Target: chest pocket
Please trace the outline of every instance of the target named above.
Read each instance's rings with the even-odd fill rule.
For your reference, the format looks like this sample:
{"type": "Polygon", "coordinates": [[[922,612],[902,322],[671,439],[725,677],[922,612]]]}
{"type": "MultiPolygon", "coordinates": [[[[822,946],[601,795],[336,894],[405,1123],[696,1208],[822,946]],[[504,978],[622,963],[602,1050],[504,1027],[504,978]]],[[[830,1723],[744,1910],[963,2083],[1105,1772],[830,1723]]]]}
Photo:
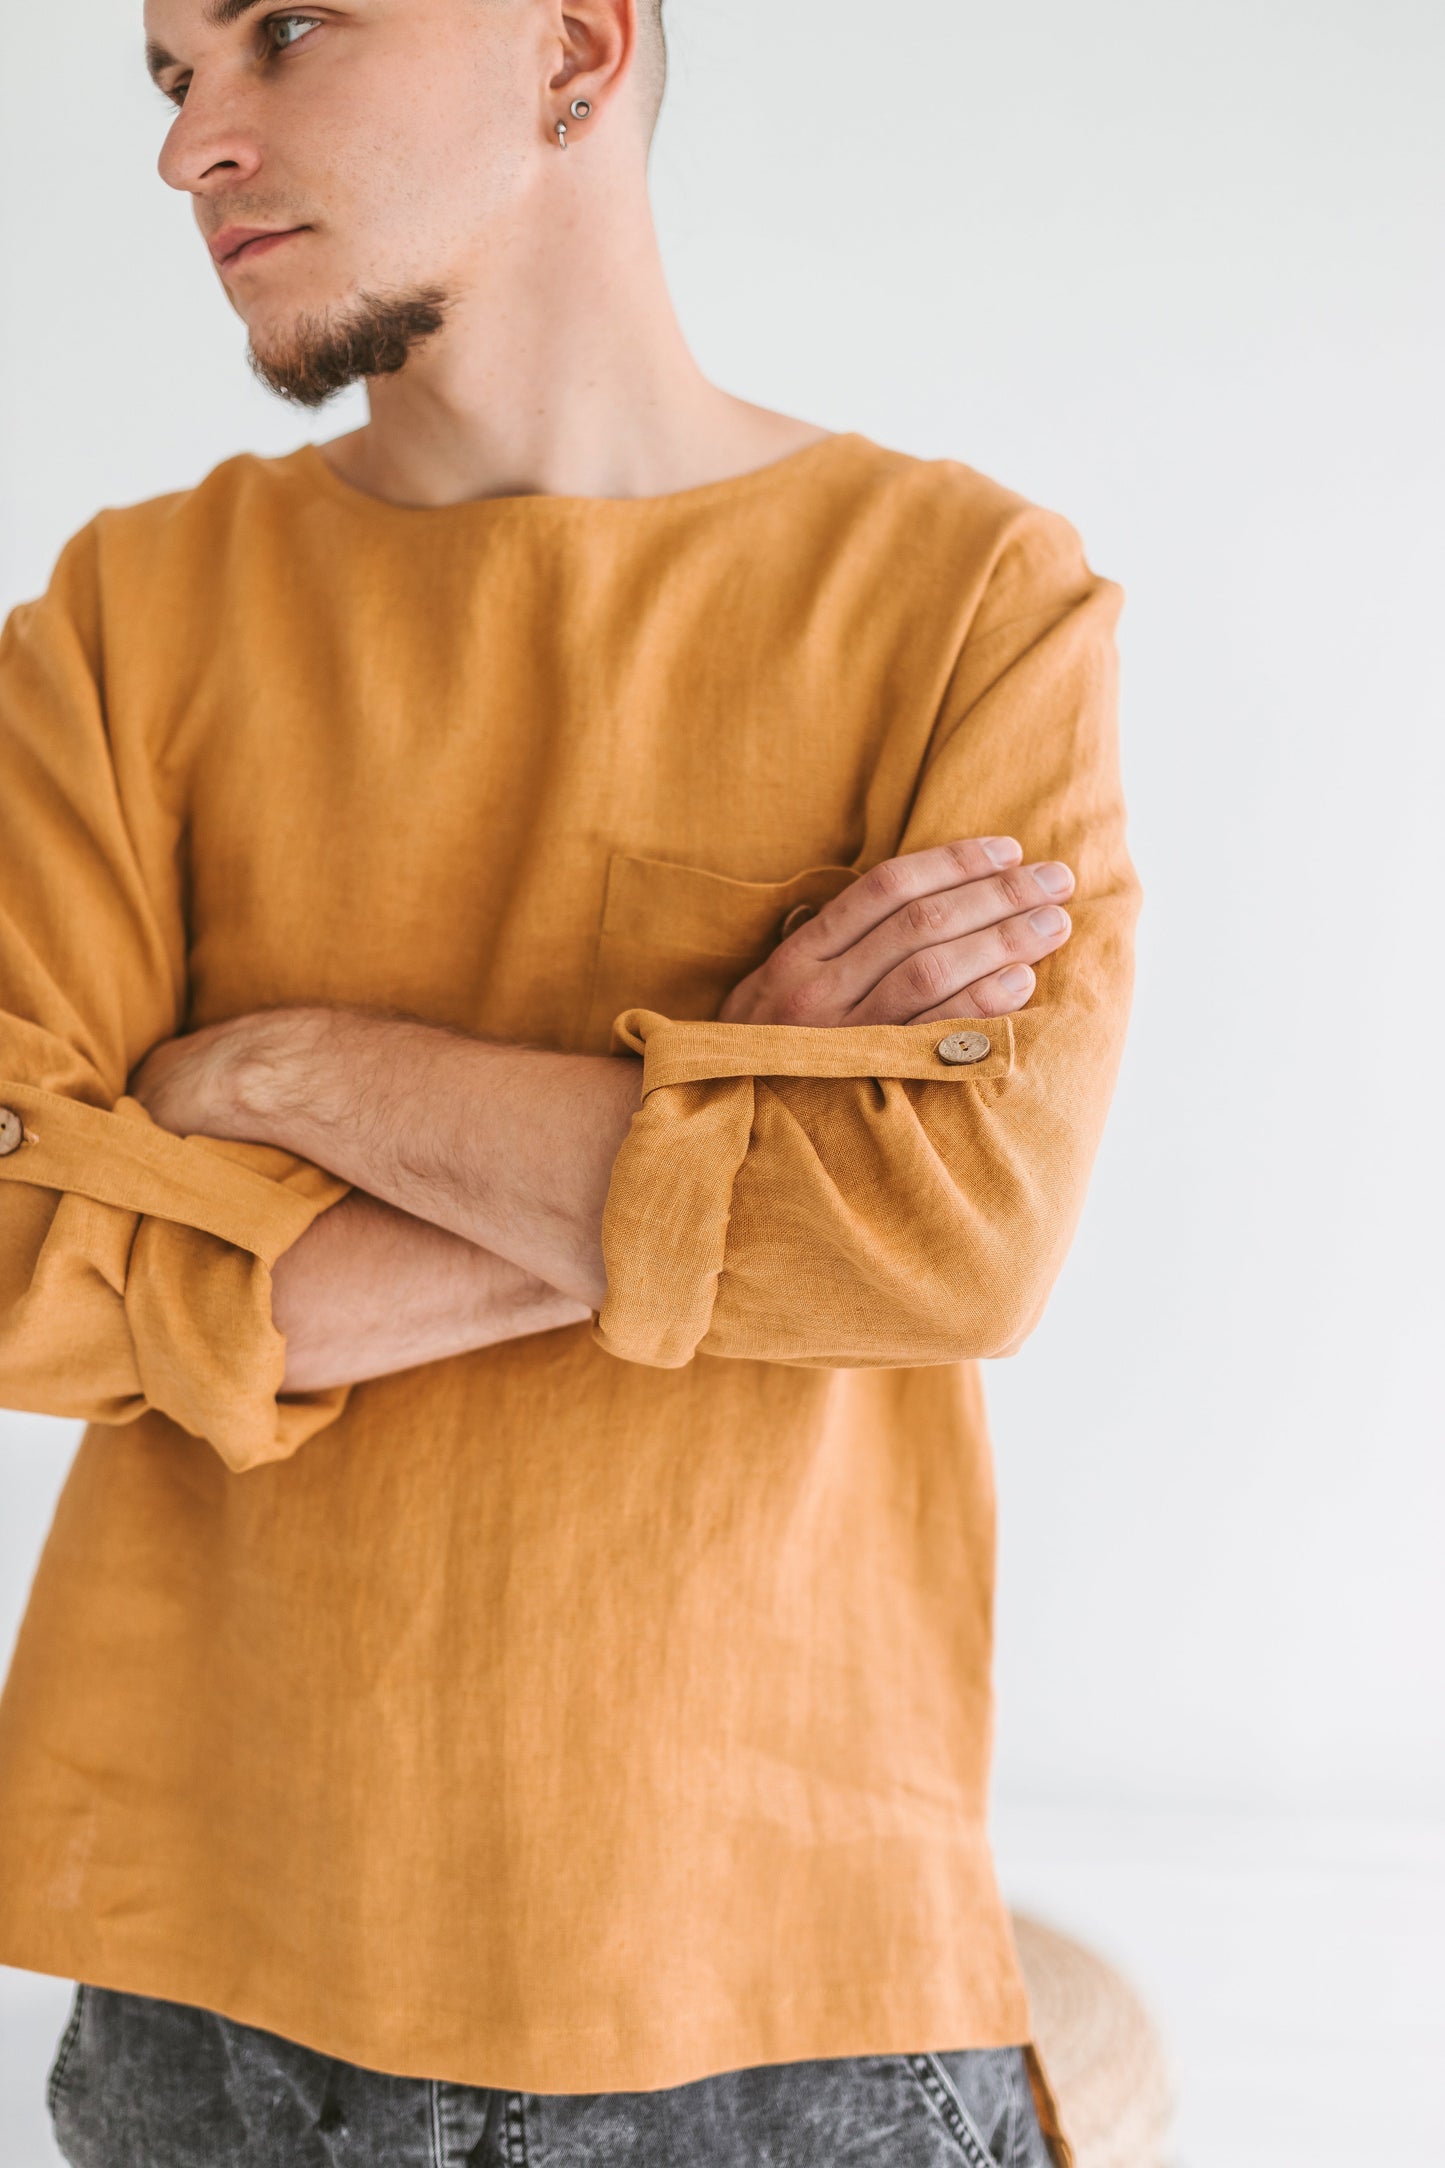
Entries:
{"type": "Polygon", "coordinates": [[[816,910],[857,878],[852,868],[828,865],[807,869],[781,882],[747,882],[688,865],[615,853],[611,859],[589,1003],[587,1046],[606,1051],[613,1017],[630,1006],[647,1006],[677,1020],[712,1020],[732,987],[765,959],[782,935],[784,921],[802,905],[816,910]]]}

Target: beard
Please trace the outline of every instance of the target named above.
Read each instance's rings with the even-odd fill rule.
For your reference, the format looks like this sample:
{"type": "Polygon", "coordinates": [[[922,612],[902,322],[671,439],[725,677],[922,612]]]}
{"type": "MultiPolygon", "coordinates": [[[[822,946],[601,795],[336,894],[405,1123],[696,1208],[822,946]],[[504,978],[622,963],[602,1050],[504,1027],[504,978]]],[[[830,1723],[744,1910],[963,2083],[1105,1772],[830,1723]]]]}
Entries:
{"type": "Polygon", "coordinates": [[[362,293],[342,311],[298,318],[282,340],[259,351],[253,340],[246,353],[251,369],[265,386],[286,401],[306,407],[319,407],[353,382],[399,372],[415,348],[442,328],[451,298],[440,289],[420,287],[391,294],[362,293]]]}

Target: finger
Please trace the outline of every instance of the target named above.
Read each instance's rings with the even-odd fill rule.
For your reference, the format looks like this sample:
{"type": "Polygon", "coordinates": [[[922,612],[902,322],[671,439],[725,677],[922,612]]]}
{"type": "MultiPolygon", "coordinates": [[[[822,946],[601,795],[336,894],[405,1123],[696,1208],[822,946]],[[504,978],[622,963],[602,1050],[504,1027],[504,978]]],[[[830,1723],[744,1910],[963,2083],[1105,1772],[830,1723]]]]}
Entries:
{"type": "Polygon", "coordinates": [[[986,878],[1022,859],[1022,847],[1011,837],[965,839],[881,861],[824,906],[790,937],[810,959],[827,959],[844,951],[915,898],[986,878]]]}
{"type": "Polygon", "coordinates": [[[893,971],[922,950],[934,949],[1043,907],[1056,906],[1076,886],[1071,870],[1060,862],[1046,861],[916,897],[845,952],[827,963],[828,998],[850,1008],[860,1002],[893,971]]]}
{"type": "Polygon", "coordinates": [[[890,972],[848,1016],[848,1022],[910,1022],[930,1013],[961,1013],[947,1006],[960,998],[964,989],[1016,962],[1030,966],[1063,945],[1073,929],[1068,913],[1056,906],[1048,905],[959,939],[919,950],[890,972]]]}
{"type": "Polygon", "coordinates": [[[909,1021],[919,1023],[993,1018],[1018,1012],[1026,1006],[1036,987],[1036,973],[1027,965],[1011,964],[960,990],[958,994],[909,1021]]]}

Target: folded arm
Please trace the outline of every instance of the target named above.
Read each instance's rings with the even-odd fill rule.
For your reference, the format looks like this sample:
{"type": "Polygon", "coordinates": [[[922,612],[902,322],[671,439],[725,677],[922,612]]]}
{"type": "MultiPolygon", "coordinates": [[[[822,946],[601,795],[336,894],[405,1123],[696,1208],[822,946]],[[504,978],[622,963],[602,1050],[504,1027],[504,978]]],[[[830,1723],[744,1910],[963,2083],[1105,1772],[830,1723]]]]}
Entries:
{"type": "MultiPolygon", "coordinates": [[[[1119,590],[1092,575],[1066,523],[1032,512],[1004,542],[979,622],[960,659],[897,858],[875,867],[790,938],[706,1023],[625,1011],[616,1024],[623,1055],[579,1056],[491,1042],[405,1019],[318,1007],[260,1012],[156,1050],[132,1085],[162,1125],[285,1149],[512,1267],[595,1319],[600,1344],[623,1358],[670,1367],[702,1353],[829,1365],[923,1363],[1010,1352],[1035,1323],[1072,1235],[1118,1062],[1129,998],[1138,884],[1126,852],[1115,733],[1113,629],[1119,590]],[[1002,868],[961,832],[1008,825],[1061,860],[1026,866],[1005,836],[1002,868]],[[1073,922],[1049,898],[1072,889],[1078,868],[1073,922]]],[[[311,1255],[366,1278],[371,1263],[318,1236],[311,1255]]],[[[330,1301],[326,1272],[301,1285],[291,1290],[299,1338],[306,1300],[330,1301]]]]}
{"type": "MultiPolygon", "coordinates": [[[[131,1084],[158,1122],[180,1133],[236,1137],[312,1158],[368,1194],[336,1210],[275,1267],[277,1315],[288,1341],[288,1381],[314,1384],[363,1375],[588,1316],[608,1298],[602,1231],[615,1162],[643,1098],[644,1065],[634,1058],[579,1056],[489,1041],[424,1023],[342,1008],[284,1008],[235,1018],[156,1049],[131,1084]]],[[[1069,916],[1051,899],[1072,890],[1067,866],[1024,867],[1013,838],[969,839],[882,863],[798,930],[724,1004],[724,1017],[744,1016],[792,1047],[823,1032],[886,1026],[957,1014],[1002,1017],[1029,997],[1035,962],[1068,939],[1069,916]]]]}
{"type": "MultiPolygon", "coordinates": [[[[642,1065],[635,1060],[573,1055],[482,1039],[426,1023],[347,1008],[291,1007],[239,1017],[159,1048],[137,1071],[132,1087],[161,1125],[188,1134],[236,1137],[257,1144],[288,1138],[287,1147],[395,1209],[497,1257],[591,1311],[605,1291],[599,1231],[611,1167],[639,1100],[642,1065]]],[[[390,1230],[376,1222],[372,1242],[390,1230]]]]}
{"type": "Polygon", "coordinates": [[[1072,936],[1040,965],[1034,997],[1015,1016],[978,1018],[970,1062],[946,1021],[787,1032],[743,1018],[699,1025],[637,1010],[617,1020],[621,1037],[644,1054],[643,1104],[614,1167],[603,1231],[608,1293],[595,1330],[602,1345],[621,1358],[673,1367],[697,1354],[831,1367],[935,1364],[1013,1353],[1037,1323],[1073,1236],[1120,1061],[1132,986],[1132,939],[1141,892],[1127,849],[1117,746],[1115,628],[1120,590],[1093,574],[1068,523],[1024,507],[1000,542],[992,577],[954,673],[901,840],[905,852],[985,828],[1012,833],[1073,868],[1072,936]]]}
{"type": "Polygon", "coordinates": [[[235,1470],[286,1456],[340,1412],[346,1389],[283,1396],[284,1343],[271,1314],[271,1267],[346,1190],[345,1183],[283,1149],[167,1133],[126,1089],[127,1073],[147,1047],[175,1030],[185,1002],[185,925],[177,878],[177,833],[153,762],[118,760],[105,704],[100,563],[93,526],[65,548],[45,597],[12,611],[0,637],[0,1104],[9,1111],[0,1152],[0,1405],[121,1424],[155,1409],[211,1444],[235,1470]]]}

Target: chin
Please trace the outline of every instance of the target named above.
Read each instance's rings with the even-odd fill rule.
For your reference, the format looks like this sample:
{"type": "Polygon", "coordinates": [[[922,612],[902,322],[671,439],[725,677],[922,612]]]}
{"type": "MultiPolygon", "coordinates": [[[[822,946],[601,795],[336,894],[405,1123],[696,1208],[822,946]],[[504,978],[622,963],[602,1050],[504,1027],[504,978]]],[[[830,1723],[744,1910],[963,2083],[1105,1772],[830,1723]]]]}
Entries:
{"type": "Polygon", "coordinates": [[[240,310],[253,350],[259,355],[284,352],[329,336],[354,319],[363,297],[355,284],[295,278],[284,281],[278,277],[274,287],[258,278],[257,285],[267,289],[244,297],[240,310]]]}
{"type": "Polygon", "coordinates": [[[420,286],[382,293],[352,290],[339,294],[287,295],[285,303],[246,313],[252,371],[277,395],[300,405],[317,406],[354,381],[399,372],[413,352],[442,329],[451,301],[442,287],[420,286]]]}

